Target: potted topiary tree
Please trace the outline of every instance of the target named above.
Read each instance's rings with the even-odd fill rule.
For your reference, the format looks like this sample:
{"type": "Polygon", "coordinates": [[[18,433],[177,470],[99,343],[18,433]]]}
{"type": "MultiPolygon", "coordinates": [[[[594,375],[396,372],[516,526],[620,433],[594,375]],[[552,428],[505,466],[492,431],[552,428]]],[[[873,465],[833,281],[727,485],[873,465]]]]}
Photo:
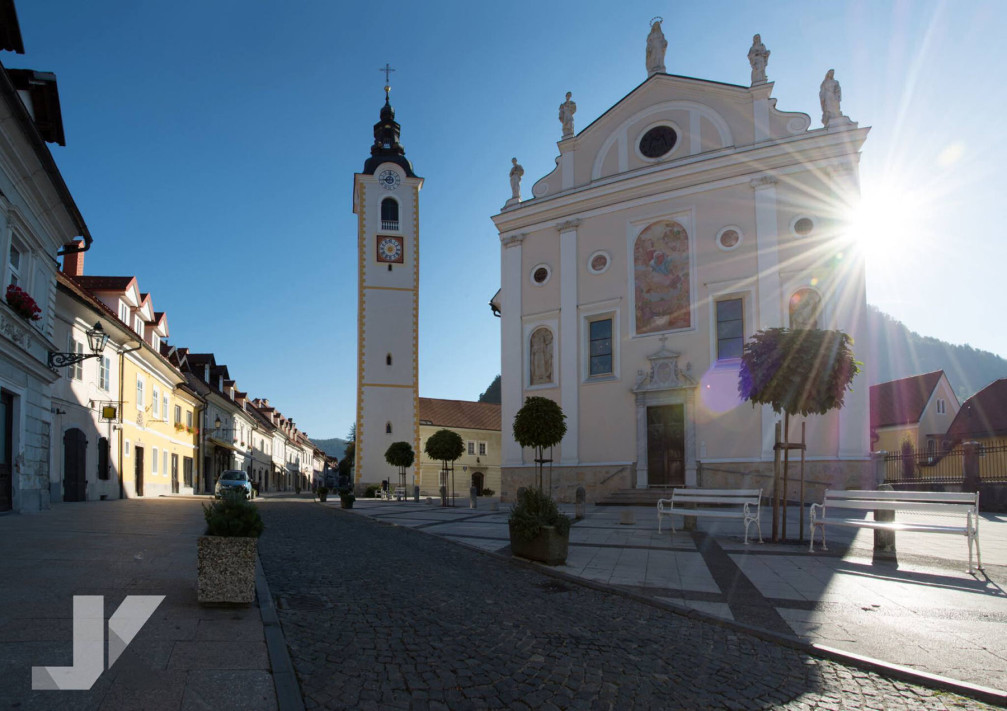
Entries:
{"type": "Polygon", "coordinates": [[[548,493],[542,491],[544,463],[551,463],[551,457],[546,460],[545,449],[553,447],[561,441],[566,432],[565,415],[559,405],[550,399],[541,397],[528,397],[514,418],[513,429],[514,439],[523,447],[533,447],[536,454],[536,487],[519,491],[518,501],[513,508],[508,523],[513,554],[557,566],[565,562],[568,546],[570,519],[559,512],[555,502],[548,493]]]}
{"type": "Polygon", "coordinates": [[[207,527],[204,535],[198,539],[197,560],[197,598],[200,603],[216,603],[249,604],[255,600],[255,567],[257,547],[257,539],[264,528],[257,506],[238,494],[229,493],[223,495],[220,500],[203,506],[207,527]]]}
{"type": "Polygon", "coordinates": [[[391,444],[385,452],[385,458],[387,463],[398,468],[399,486],[405,493],[406,483],[406,469],[412,465],[415,459],[415,455],[411,446],[408,442],[400,441],[391,444]]]}
{"type": "Polygon", "coordinates": [[[317,492],[318,499],[322,502],[326,502],[329,491],[328,487],[324,485],[318,487],[317,492]]]}
{"type": "Polygon", "coordinates": [[[449,471],[454,471],[450,464],[461,456],[464,450],[464,444],[461,436],[451,430],[441,429],[429,437],[424,446],[425,453],[433,459],[440,460],[442,464],[440,490],[442,507],[447,505],[447,476],[449,471]]]}
{"type": "Polygon", "coordinates": [[[554,499],[534,487],[520,490],[517,503],[512,509],[508,524],[513,555],[539,561],[549,565],[562,565],[567,558],[569,534],[571,523],[569,517],[560,513],[554,499]]]}

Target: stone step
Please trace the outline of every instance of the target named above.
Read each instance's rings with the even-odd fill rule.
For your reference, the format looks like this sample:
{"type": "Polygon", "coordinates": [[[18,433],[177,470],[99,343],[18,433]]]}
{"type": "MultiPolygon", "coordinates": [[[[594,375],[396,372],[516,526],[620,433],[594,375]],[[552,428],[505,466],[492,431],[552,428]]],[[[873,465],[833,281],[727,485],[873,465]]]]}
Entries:
{"type": "Polygon", "coordinates": [[[630,489],[622,489],[611,492],[595,504],[601,506],[628,506],[655,507],[659,498],[670,498],[672,487],[666,488],[630,489]]]}

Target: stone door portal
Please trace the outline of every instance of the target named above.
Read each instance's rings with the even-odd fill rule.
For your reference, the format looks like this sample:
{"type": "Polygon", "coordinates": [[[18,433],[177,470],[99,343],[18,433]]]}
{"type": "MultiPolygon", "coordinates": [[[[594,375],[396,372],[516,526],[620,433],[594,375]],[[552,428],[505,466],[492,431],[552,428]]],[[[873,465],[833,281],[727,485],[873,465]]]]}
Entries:
{"type": "Polygon", "coordinates": [[[144,447],[135,446],[134,451],[135,467],[134,472],[135,490],[137,498],[144,496],[144,447]]]}
{"type": "Polygon", "coordinates": [[[13,478],[13,395],[3,391],[0,395],[0,512],[12,510],[13,494],[12,488],[13,478]]]}
{"type": "Polygon", "coordinates": [[[68,502],[86,501],[86,460],[87,438],[83,431],[75,427],[66,431],[63,438],[64,450],[64,490],[63,501],[68,502]]]}
{"type": "Polygon", "coordinates": [[[647,408],[647,435],[648,487],[685,486],[685,453],[684,406],[679,404],[668,405],[652,406],[647,408]]]}

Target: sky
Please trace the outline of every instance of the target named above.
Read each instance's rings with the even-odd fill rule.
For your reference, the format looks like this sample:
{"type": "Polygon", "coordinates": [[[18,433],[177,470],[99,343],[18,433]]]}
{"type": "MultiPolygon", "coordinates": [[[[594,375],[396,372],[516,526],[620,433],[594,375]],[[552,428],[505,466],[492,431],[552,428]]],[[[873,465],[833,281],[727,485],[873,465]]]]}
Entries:
{"type": "Polygon", "coordinates": [[[576,131],[585,127],[645,79],[645,40],[652,17],[664,17],[668,73],[748,86],[747,51],[756,32],[771,52],[767,72],[779,110],[806,112],[819,128],[818,87],[830,67],[842,86],[844,114],[871,128],[861,159],[862,207],[870,302],[922,334],[1007,355],[1007,329],[1000,311],[1007,243],[999,210],[1007,194],[1007,135],[1000,127],[1007,109],[1001,68],[1007,67],[1007,2],[665,2],[581,0],[577,2],[362,2],[249,0],[19,0],[17,10],[26,54],[0,53],[4,65],[56,73],[67,144],[50,148],[95,241],[85,260],[85,274],[133,275],[168,319],[171,344],[217,355],[242,390],[268,399],[314,439],[346,435],[356,414],[356,222],[351,203],[353,174],[363,169],[384,95],[382,66],[391,63],[392,100],[407,156],[425,183],[420,196],[420,396],[475,400],[500,370],[499,324],[487,305],[500,282],[500,242],[490,219],[510,196],[508,173],[514,156],[525,168],[524,198],[536,180],[553,169],[561,130],[556,110],[569,90],[577,104],[576,131]]]}

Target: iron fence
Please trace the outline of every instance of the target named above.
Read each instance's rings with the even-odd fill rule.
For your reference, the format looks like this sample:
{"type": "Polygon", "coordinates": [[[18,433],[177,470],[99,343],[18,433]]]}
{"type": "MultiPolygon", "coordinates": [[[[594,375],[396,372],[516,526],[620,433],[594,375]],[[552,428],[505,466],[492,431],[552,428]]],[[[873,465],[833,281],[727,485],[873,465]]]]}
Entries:
{"type": "Polygon", "coordinates": [[[905,447],[901,451],[885,453],[883,461],[884,465],[885,482],[891,484],[912,484],[916,485],[939,484],[961,484],[965,480],[968,467],[975,466],[980,483],[1007,483],[1007,444],[986,445],[978,443],[975,448],[974,464],[970,463],[965,447],[959,445],[950,450],[916,450],[905,447]]]}

